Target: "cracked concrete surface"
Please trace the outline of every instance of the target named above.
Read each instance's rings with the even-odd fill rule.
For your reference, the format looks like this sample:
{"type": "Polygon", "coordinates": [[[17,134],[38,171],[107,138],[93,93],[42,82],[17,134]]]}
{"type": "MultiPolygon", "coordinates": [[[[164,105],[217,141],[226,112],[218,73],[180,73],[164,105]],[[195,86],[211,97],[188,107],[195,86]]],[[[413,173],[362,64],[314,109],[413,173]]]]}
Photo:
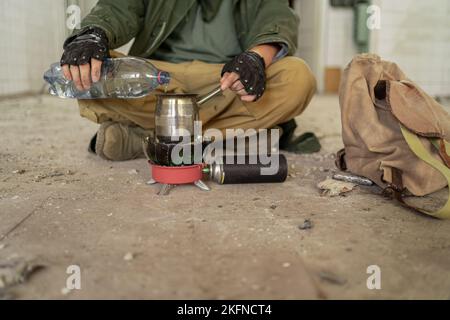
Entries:
{"type": "MultiPolygon", "coordinates": [[[[334,167],[333,153],[341,148],[338,100],[333,96],[318,96],[300,120],[299,132],[313,129],[320,137],[325,148],[320,154],[305,156],[288,155],[292,175],[284,185],[222,186],[211,183],[212,191],[207,194],[189,186],[176,188],[168,197],[156,197],[156,189],[145,184],[151,176],[144,160],[119,163],[106,162],[86,153],[87,143],[98,126],[78,117],[76,102],[45,97],[0,101],[0,263],[20,258],[38,259],[47,266],[23,284],[9,290],[18,299],[156,298],[221,299],[265,298],[280,299],[397,299],[450,299],[450,223],[428,218],[409,211],[381,196],[378,188],[358,188],[344,197],[330,198],[322,197],[316,185],[330,175],[334,167]],[[64,290],[69,265],[80,265],[82,289],[68,293],[64,290]],[[367,290],[367,268],[370,264],[381,267],[382,290],[367,290]],[[312,229],[300,230],[306,219],[312,222],[312,229]]],[[[443,200],[444,192],[419,201],[431,203],[443,200]]]]}

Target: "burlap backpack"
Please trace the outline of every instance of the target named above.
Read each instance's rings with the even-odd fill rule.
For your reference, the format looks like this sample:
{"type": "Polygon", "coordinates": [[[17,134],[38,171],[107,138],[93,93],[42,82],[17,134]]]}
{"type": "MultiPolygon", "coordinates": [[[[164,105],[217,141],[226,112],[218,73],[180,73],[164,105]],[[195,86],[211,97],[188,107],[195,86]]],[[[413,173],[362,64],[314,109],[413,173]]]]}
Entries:
{"type": "MultiPolygon", "coordinates": [[[[340,100],[342,119],[342,133],[345,149],[338,154],[338,166],[342,169],[369,178],[379,186],[392,192],[396,199],[408,206],[404,200],[404,195],[408,192],[416,196],[428,195],[450,185],[450,147],[448,143],[450,136],[450,117],[444,108],[406,77],[396,64],[382,60],[376,55],[365,54],[356,56],[344,71],[340,92],[340,100]]],[[[450,199],[444,207],[436,212],[432,212],[414,207],[415,209],[438,218],[450,218],[450,199]]]]}

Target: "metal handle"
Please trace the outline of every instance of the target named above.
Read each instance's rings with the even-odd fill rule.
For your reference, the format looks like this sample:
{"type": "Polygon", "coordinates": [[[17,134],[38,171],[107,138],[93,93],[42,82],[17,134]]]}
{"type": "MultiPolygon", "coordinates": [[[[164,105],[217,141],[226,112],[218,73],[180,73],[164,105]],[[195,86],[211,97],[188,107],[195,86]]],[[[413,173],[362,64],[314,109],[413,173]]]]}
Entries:
{"type": "Polygon", "coordinates": [[[145,137],[147,138],[142,139],[142,146],[144,154],[149,162],[150,161],[152,160],[149,155],[148,153],[148,149],[150,137],[145,137]]]}
{"type": "Polygon", "coordinates": [[[199,106],[203,105],[205,103],[211,99],[217,96],[222,93],[221,87],[219,85],[218,87],[214,89],[214,90],[203,96],[198,99],[197,104],[199,106]]]}

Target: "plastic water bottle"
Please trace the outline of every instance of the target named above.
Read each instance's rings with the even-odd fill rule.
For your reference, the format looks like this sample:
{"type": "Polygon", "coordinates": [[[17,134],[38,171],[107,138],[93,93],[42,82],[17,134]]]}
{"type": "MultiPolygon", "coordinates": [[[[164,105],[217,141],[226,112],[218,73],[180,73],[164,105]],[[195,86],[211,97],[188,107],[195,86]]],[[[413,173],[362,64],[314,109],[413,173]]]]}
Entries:
{"type": "Polygon", "coordinates": [[[159,70],[147,60],[133,57],[125,57],[123,58],[108,59],[103,62],[100,80],[92,84],[90,89],[82,91],[78,90],[73,82],[65,78],[59,63],[55,63],[51,67],[44,75],[44,79],[50,86],[49,93],[62,98],[89,99],[118,98],[126,99],[137,98],[141,98],[149,94],[160,85],[167,85],[170,81],[170,77],[169,73],[159,70]]]}

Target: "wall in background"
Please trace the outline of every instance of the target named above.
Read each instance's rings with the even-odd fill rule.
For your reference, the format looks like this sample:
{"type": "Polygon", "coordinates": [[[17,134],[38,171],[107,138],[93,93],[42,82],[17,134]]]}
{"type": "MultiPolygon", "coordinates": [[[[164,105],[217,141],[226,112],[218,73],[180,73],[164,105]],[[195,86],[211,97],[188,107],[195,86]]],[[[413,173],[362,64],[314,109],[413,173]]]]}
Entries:
{"type": "MultiPolygon", "coordinates": [[[[34,93],[41,91],[44,85],[43,74],[53,62],[59,61],[62,51],[62,46],[65,38],[72,32],[66,28],[66,9],[69,4],[80,5],[82,17],[86,15],[98,0],[42,0],[38,1],[28,0],[0,0],[0,32],[1,36],[0,47],[0,61],[1,65],[0,82],[0,96],[10,96],[19,94],[34,93]]],[[[127,48],[121,50],[126,52],[127,48]]]]}
{"type": "Polygon", "coordinates": [[[354,13],[352,9],[331,7],[328,1],[326,1],[325,12],[325,26],[326,34],[325,39],[325,66],[330,67],[335,67],[344,66],[350,62],[352,58],[356,55],[358,51],[353,39],[354,27],[353,28],[354,17],[354,13]]]}
{"type": "MultiPolygon", "coordinates": [[[[383,59],[396,62],[412,80],[416,82],[430,94],[436,96],[450,96],[450,65],[447,61],[450,54],[450,0],[431,0],[427,1],[407,0],[373,0],[373,4],[378,5],[381,9],[381,29],[372,32],[371,37],[370,51],[380,55],[383,59]]],[[[343,69],[358,51],[353,41],[353,10],[344,8],[332,8],[327,0],[318,0],[325,1],[325,44],[323,61],[324,67],[339,67],[343,69]]]]}
{"type": "Polygon", "coordinates": [[[331,7],[328,0],[296,0],[294,3],[296,11],[300,17],[299,44],[297,55],[305,60],[310,66],[317,79],[319,92],[324,92],[325,86],[325,68],[341,68],[347,64],[358,51],[353,41],[353,10],[348,8],[337,8],[331,7]]]}
{"type": "Polygon", "coordinates": [[[381,25],[381,30],[372,33],[371,49],[385,59],[397,62],[410,79],[418,83],[430,94],[438,96],[450,96],[450,66],[448,62],[450,55],[450,0],[430,0],[426,1],[406,0],[389,1],[385,0],[374,0],[374,4],[378,5],[382,8],[381,25]]]}
{"type": "Polygon", "coordinates": [[[64,23],[65,19],[63,1],[47,0],[34,1],[26,0],[0,0],[0,32],[1,36],[0,49],[1,72],[0,77],[0,96],[41,91],[43,84],[42,75],[52,62],[59,60],[62,46],[62,42],[65,36],[64,23]]]}
{"type": "Polygon", "coordinates": [[[325,14],[326,6],[324,1],[296,0],[298,1],[294,1],[294,9],[300,18],[300,24],[298,42],[298,50],[296,55],[306,61],[317,79],[319,91],[323,91],[322,84],[323,84],[324,54],[326,20],[322,18],[325,14]]]}
{"type": "MultiPolygon", "coordinates": [[[[450,65],[448,61],[450,52],[450,0],[430,0],[426,1],[408,0],[373,0],[373,4],[380,6],[381,10],[381,29],[372,32],[371,38],[370,51],[379,54],[383,59],[397,62],[409,77],[420,85],[430,94],[436,96],[450,96],[450,65]]],[[[343,69],[357,52],[357,48],[353,41],[353,18],[354,14],[352,9],[331,7],[328,0],[315,0],[315,6],[322,5],[323,9],[319,11],[311,10],[310,0],[297,0],[295,4],[301,18],[298,55],[304,58],[310,64],[319,82],[319,89],[323,93],[325,69],[337,67],[343,69]],[[319,25],[323,31],[323,36],[318,36],[315,30],[319,25]]]]}

